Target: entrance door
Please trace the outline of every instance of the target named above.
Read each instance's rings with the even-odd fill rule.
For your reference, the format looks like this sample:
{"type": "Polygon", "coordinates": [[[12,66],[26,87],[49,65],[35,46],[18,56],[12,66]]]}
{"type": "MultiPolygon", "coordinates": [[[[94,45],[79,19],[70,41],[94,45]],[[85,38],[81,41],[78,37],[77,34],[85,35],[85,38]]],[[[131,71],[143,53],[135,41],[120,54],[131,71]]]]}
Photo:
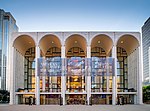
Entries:
{"type": "Polygon", "coordinates": [[[61,103],[61,95],[57,94],[41,94],[40,97],[40,104],[43,105],[51,105],[49,104],[54,105],[60,105],[61,103]]]}
{"type": "Polygon", "coordinates": [[[66,98],[67,102],[67,105],[85,105],[86,103],[86,95],[78,94],[71,94],[66,96],[67,100],[66,98]]]}

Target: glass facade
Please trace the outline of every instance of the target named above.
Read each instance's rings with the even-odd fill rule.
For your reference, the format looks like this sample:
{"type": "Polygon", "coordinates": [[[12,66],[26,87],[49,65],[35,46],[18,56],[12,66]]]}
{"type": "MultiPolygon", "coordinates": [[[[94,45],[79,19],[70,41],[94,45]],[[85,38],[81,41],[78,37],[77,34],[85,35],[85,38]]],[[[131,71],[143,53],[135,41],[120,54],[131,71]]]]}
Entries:
{"type": "Polygon", "coordinates": [[[42,89],[46,91],[44,92],[61,92],[61,52],[60,48],[56,47],[52,47],[48,49],[46,53],[47,66],[48,70],[47,75],[45,77],[47,78],[43,78],[46,80],[44,81],[43,82],[41,77],[42,84],[44,84],[45,88],[46,89],[42,89]]]}
{"type": "Polygon", "coordinates": [[[66,101],[67,105],[75,105],[73,104],[78,105],[85,105],[86,103],[86,95],[84,94],[77,94],[79,95],[75,94],[69,94],[71,95],[66,95],[66,101]]]}
{"type": "Polygon", "coordinates": [[[26,51],[25,55],[24,66],[24,86],[25,90],[28,90],[30,92],[34,92],[35,90],[35,48],[33,47],[31,48],[30,48],[26,51]]]}
{"type": "Polygon", "coordinates": [[[81,48],[77,47],[74,47],[70,49],[67,53],[67,63],[66,68],[67,66],[66,81],[66,91],[69,92],[84,92],[85,90],[85,54],[83,50],[81,48]]]}
{"type": "MultiPolygon", "coordinates": [[[[112,79],[114,75],[114,59],[110,57],[107,57],[105,51],[100,47],[95,47],[91,49],[91,59],[84,58],[84,54],[82,49],[76,47],[69,50],[69,57],[66,59],[61,59],[60,54],[61,56],[60,49],[56,47],[52,47],[46,52],[46,56],[38,59],[39,64],[39,68],[40,84],[40,92],[61,92],[61,76],[65,76],[66,78],[66,92],[71,93],[77,93],[81,92],[83,93],[87,91],[86,88],[86,78],[87,76],[91,76],[91,92],[112,92],[112,79]],[[62,75],[62,71],[61,70],[63,61],[65,61],[65,65],[66,69],[65,71],[65,75],[62,75]],[[88,69],[90,65],[91,69],[91,75],[87,75],[87,67],[88,69]],[[75,55],[71,57],[70,51],[74,53],[74,49],[76,51],[75,55]],[[77,56],[81,53],[79,52],[83,53],[81,57],[77,56]]],[[[32,47],[27,50],[25,54],[24,71],[24,90],[27,90],[27,92],[35,92],[35,47],[32,47]]],[[[123,48],[119,47],[117,47],[117,88],[118,92],[124,92],[128,90],[128,84],[127,53],[123,48]]],[[[94,104],[112,104],[112,94],[92,94],[90,103],[94,104]]],[[[55,94],[50,96],[50,94],[41,94],[40,98],[41,102],[41,104],[60,104],[61,98],[60,94],[55,94]],[[53,99],[56,102],[52,102],[53,99]]],[[[67,104],[81,104],[85,103],[86,99],[85,100],[86,96],[82,95],[69,95],[68,93],[66,100],[67,104]],[[78,98],[81,96],[80,100],[78,98]],[[80,101],[81,98],[85,98],[81,100],[80,101]]]]}
{"type": "Polygon", "coordinates": [[[148,19],[144,24],[142,28],[142,35],[143,49],[143,77],[144,83],[145,85],[150,83],[150,18],[148,18],[148,19]]]}
{"type": "Polygon", "coordinates": [[[61,103],[61,95],[59,94],[41,94],[40,97],[40,104],[43,105],[49,105],[49,104],[53,105],[57,105],[61,103]]]}
{"type": "Polygon", "coordinates": [[[123,48],[119,47],[117,49],[117,86],[118,92],[123,92],[128,90],[128,68],[127,57],[127,53],[123,48]]]}
{"type": "Polygon", "coordinates": [[[6,75],[7,61],[9,50],[8,51],[9,40],[10,36],[11,38],[11,34],[12,32],[16,32],[18,31],[18,27],[16,26],[16,22],[12,16],[9,12],[5,12],[4,10],[0,9],[0,81],[1,81],[0,85],[0,89],[4,89],[4,90],[8,89],[6,87],[6,78],[7,78],[9,77],[6,77],[10,75],[6,75]]]}
{"type": "Polygon", "coordinates": [[[93,97],[91,98],[92,100],[91,99],[92,104],[96,105],[97,103],[97,105],[100,104],[112,104],[112,95],[108,94],[96,94],[91,96],[93,97]]]}
{"type": "MultiPolygon", "coordinates": [[[[109,63],[108,65],[109,61],[108,60],[110,59],[106,58],[106,53],[104,49],[100,47],[95,47],[91,49],[91,54],[92,58],[91,59],[91,70],[92,68],[91,72],[92,76],[91,74],[91,88],[92,92],[105,92],[110,91],[111,93],[112,89],[112,72],[109,72],[109,63]]],[[[115,65],[113,64],[112,64],[113,66],[115,65]]]]}

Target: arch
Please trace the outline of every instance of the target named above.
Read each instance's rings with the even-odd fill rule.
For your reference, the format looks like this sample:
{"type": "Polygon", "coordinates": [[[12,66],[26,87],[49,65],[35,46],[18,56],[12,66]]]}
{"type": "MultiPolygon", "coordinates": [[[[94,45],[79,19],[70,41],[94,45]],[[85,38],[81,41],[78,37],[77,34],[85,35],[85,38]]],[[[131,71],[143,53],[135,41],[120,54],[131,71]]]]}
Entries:
{"type": "Polygon", "coordinates": [[[66,49],[66,55],[68,51],[68,50],[74,47],[78,47],[82,49],[83,49],[84,52],[86,52],[87,42],[85,38],[85,37],[82,36],[78,34],[74,34],[70,36],[66,39],[65,43],[66,49]]]}
{"type": "Polygon", "coordinates": [[[134,51],[134,49],[135,51],[138,46],[139,46],[139,42],[136,37],[135,37],[132,35],[126,34],[120,37],[119,38],[117,41],[117,47],[121,47],[125,49],[128,55],[134,51]]]}
{"type": "Polygon", "coordinates": [[[27,35],[21,35],[19,36],[15,39],[13,43],[13,47],[17,49],[22,55],[25,55],[25,53],[29,48],[34,47],[35,47],[35,42],[33,38],[31,36],[27,35]]]}
{"type": "Polygon", "coordinates": [[[61,43],[60,39],[56,36],[51,34],[49,34],[44,36],[40,39],[39,44],[39,46],[44,55],[45,55],[48,49],[54,47],[62,48],[61,47],[61,43]]]}
{"type": "Polygon", "coordinates": [[[113,44],[113,43],[112,39],[108,36],[104,34],[102,34],[95,36],[91,41],[91,48],[98,47],[100,47],[104,49],[107,55],[109,53],[112,48],[113,44]]]}

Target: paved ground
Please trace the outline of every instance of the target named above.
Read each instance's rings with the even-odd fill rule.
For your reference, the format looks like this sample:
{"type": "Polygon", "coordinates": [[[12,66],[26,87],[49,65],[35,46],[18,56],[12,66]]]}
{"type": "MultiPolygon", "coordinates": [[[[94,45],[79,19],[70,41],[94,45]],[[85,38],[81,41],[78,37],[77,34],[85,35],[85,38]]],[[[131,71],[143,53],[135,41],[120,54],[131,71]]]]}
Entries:
{"type": "Polygon", "coordinates": [[[35,106],[21,105],[0,105],[0,111],[150,111],[150,105],[145,105],[146,104],[142,105],[125,105],[121,106],[105,105],[94,105],[90,106],[78,105],[68,105],[64,106],[52,105],[43,105],[37,106],[33,105],[35,106]]]}

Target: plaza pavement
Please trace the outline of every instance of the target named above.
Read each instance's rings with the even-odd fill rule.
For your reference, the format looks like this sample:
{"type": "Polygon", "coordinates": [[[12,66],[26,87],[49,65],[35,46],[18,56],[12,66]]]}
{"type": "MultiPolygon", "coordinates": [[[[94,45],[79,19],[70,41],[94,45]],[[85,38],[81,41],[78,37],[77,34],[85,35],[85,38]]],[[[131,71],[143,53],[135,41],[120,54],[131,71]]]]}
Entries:
{"type": "Polygon", "coordinates": [[[90,106],[82,105],[67,105],[63,106],[55,105],[41,105],[37,106],[35,105],[31,106],[27,105],[15,105],[1,104],[0,107],[0,111],[150,111],[150,105],[144,105],[146,104],[140,105],[125,105],[121,106],[115,105],[117,106],[109,105],[94,105],[90,106]]]}

